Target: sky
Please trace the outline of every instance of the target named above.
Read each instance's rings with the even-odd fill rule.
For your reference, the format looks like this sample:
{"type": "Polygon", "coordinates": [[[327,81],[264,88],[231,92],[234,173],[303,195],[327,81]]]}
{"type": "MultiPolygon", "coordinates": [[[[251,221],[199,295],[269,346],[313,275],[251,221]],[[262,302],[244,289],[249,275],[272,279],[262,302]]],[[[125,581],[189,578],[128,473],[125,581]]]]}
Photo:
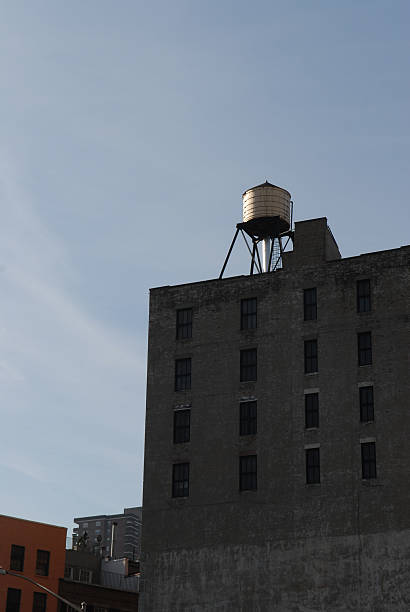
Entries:
{"type": "MultiPolygon", "coordinates": [[[[218,277],[237,223],[242,220],[242,191],[267,180],[291,191],[296,220],[326,216],[344,258],[409,244],[410,216],[409,208],[410,8],[408,1],[352,0],[206,0],[142,1],[136,0],[2,0],[0,27],[0,411],[0,513],[70,527],[75,516],[121,512],[124,507],[142,504],[142,487],[147,330],[149,288],[218,277]]],[[[248,273],[248,259],[238,242],[225,275],[248,273]]]]}

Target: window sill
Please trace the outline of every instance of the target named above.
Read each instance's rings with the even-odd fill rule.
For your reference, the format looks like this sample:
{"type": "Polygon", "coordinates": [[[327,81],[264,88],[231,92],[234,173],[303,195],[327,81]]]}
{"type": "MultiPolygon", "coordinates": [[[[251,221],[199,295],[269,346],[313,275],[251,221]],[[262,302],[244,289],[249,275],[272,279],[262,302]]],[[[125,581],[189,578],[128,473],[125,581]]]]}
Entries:
{"type": "Polygon", "coordinates": [[[379,479],[378,478],[364,479],[362,477],[361,482],[362,486],[369,487],[383,486],[379,479]]]}

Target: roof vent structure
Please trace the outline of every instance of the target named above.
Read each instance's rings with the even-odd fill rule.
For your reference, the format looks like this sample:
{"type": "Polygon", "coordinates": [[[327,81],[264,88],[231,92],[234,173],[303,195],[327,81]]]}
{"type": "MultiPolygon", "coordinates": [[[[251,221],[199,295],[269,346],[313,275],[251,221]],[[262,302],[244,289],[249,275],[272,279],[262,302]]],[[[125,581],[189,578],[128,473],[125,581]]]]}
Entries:
{"type": "Polygon", "coordinates": [[[293,204],[289,191],[267,182],[244,191],[242,198],[243,202],[243,222],[236,225],[236,231],[221,271],[219,278],[222,278],[238,234],[241,232],[250,254],[251,259],[250,274],[254,274],[255,269],[258,273],[274,271],[282,266],[282,254],[293,237],[292,223],[293,219],[293,204]],[[252,240],[252,249],[249,245],[246,235],[252,240]],[[262,253],[258,252],[260,244],[262,253]],[[287,238],[285,245],[282,241],[287,238]]]}

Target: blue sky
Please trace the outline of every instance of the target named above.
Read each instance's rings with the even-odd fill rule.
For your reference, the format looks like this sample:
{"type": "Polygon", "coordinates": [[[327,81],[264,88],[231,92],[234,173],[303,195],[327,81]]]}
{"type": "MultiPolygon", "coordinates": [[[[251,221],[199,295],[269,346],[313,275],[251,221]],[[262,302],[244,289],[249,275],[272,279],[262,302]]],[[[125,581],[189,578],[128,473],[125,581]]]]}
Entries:
{"type": "MultiPolygon", "coordinates": [[[[0,147],[0,391],[2,416],[0,468],[0,513],[70,526],[74,516],[116,512],[141,503],[142,481],[148,287],[217,277],[237,223],[241,220],[241,194],[246,189],[267,179],[292,192],[296,220],[326,215],[344,257],[409,244],[409,3],[402,1],[259,1],[225,0],[158,2],[90,0],[83,2],[5,0],[0,24],[1,114],[0,147]]],[[[237,249],[227,274],[248,272],[246,254],[237,249]]]]}

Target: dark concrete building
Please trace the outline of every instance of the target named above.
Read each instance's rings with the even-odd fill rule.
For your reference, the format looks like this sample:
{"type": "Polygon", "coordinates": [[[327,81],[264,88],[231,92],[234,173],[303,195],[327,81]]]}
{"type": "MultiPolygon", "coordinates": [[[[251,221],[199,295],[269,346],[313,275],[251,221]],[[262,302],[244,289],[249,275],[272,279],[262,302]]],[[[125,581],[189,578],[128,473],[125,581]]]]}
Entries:
{"type": "Polygon", "coordinates": [[[324,218],[296,223],[293,250],[282,254],[282,267],[272,272],[152,289],[150,307],[142,559],[142,612],[167,611],[283,612],[310,611],[406,611],[410,609],[410,401],[409,350],[410,332],[410,246],[343,259],[324,218]]]}

